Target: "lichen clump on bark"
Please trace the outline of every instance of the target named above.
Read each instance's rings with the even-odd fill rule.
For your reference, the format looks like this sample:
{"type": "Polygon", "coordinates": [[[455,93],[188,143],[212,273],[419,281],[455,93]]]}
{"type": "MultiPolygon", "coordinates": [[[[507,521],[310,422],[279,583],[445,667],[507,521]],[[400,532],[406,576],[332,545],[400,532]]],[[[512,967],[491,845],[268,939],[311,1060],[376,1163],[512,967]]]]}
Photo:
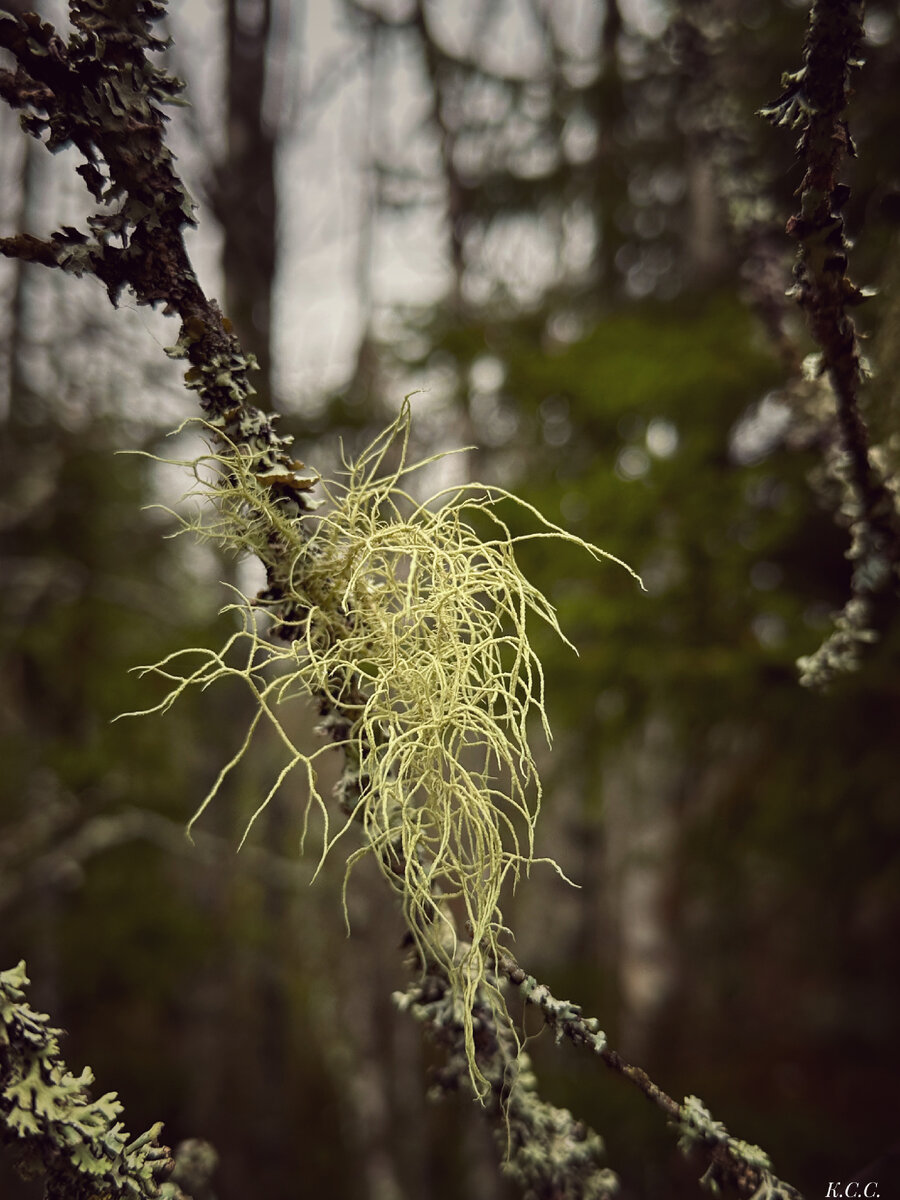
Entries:
{"type": "MultiPolygon", "coordinates": [[[[424,966],[435,961],[447,971],[464,1012],[469,1011],[504,931],[499,899],[506,879],[517,880],[535,861],[534,834],[542,790],[529,742],[529,724],[536,717],[549,740],[541,665],[528,639],[527,620],[534,615],[550,626],[566,644],[551,603],[523,575],[516,561],[515,546],[525,539],[546,538],[575,542],[599,560],[614,557],[549,523],[534,508],[499,488],[478,484],[454,487],[417,502],[406,488],[406,479],[436,458],[409,465],[410,407],[407,399],[395,421],[334,481],[321,481],[322,511],[286,514],[239,445],[226,444],[190,462],[200,494],[215,501],[212,519],[182,520],[182,526],[235,551],[252,551],[265,561],[270,545],[292,562],[284,603],[300,616],[274,639],[264,604],[239,598],[240,626],[220,650],[190,648],[142,670],[164,677],[173,687],[154,711],[165,711],[186,689],[234,676],[253,692],[256,709],[244,741],[221,771],[191,822],[197,820],[245,753],[259,724],[270,723],[285,751],[284,763],[246,830],[298,766],[308,778],[309,796],[302,828],[305,841],[311,812],[318,809],[322,826],[320,864],[352,824],[362,825],[365,843],[347,857],[347,874],[363,856],[371,853],[401,898],[403,912],[424,966]],[[301,749],[285,715],[287,703],[299,697],[318,698],[332,742],[310,754],[301,749]],[[338,787],[344,813],[338,824],[317,785],[316,759],[336,743],[345,749],[345,769],[338,787]],[[505,500],[525,509],[539,529],[514,536],[497,508],[505,500]],[[453,909],[464,914],[465,937],[458,937],[453,909]],[[485,525],[489,536],[479,536],[471,522],[485,525]]],[[[473,1078],[477,1079],[470,1021],[466,1035],[473,1078]]]]}

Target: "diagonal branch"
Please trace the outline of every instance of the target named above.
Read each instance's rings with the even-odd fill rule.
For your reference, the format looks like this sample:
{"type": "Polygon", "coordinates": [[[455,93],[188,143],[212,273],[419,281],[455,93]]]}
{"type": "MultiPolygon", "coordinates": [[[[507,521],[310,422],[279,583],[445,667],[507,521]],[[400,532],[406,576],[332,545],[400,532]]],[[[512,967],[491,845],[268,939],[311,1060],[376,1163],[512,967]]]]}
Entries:
{"type": "MultiPolygon", "coordinates": [[[[497,1145],[504,1157],[504,1173],[516,1183],[527,1196],[543,1200],[609,1200],[619,1189],[616,1173],[603,1166],[604,1142],[596,1133],[566,1110],[547,1103],[538,1093],[527,1055],[523,1053],[512,1026],[498,1023],[492,1006],[482,991],[473,1006],[476,1052],[480,1074],[488,1085],[479,1097],[487,1120],[492,1124],[497,1145]]],[[[434,1090],[439,1096],[459,1091],[471,1094],[472,1084],[461,1015],[444,973],[431,969],[402,993],[394,994],[399,1008],[424,1025],[430,1039],[445,1052],[444,1064],[433,1071],[434,1090]]]]}
{"type": "Polygon", "coordinates": [[[754,1198],[765,1197],[769,1200],[802,1200],[798,1191],[772,1174],[769,1157],[758,1147],[732,1137],[722,1123],[715,1120],[696,1096],[689,1096],[680,1104],[666,1093],[640,1068],[627,1063],[608,1043],[597,1019],[584,1017],[579,1006],[553,996],[548,987],[527,974],[508,951],[497,959],[497,972],[518,987],[523,1000],[539,1010],[559,1041],[564,1036],[575,1045],[585,1047],[600,1057],[607,1067],[634,1086],[669,1119],[669,1123],[679,1131],[679,1147],[686,1152],[697,1150],[707,1159],[708,1167],[700,1182],[717,1195],[723,1186],[734,1187],[740,1196],[754,1198]]]}
{"type": "Polygon", "coordinates": [[[162,1122],[132,1141],[119,1119],[123,1109],[113,1092],[92,1100],[89,1089],[94,1077],[86,1067],[78,1077],[71,1074],[59,1052],[60,1031],[49,1026],[48,1017],[33,1010],[24,999],[28,982],[23,962],[14,969],[0,972],[0,1119],[4,1128],[1,1138],[13,1148],[14,1161],[22,1176],[46,1175],[45,1196],[74,1200],[92,1200],[101,1195],[124,1200],[188,1200],[175,1183],[165,1182],[176,1166],[167,1147],[159,1143],[162,1122]]]}

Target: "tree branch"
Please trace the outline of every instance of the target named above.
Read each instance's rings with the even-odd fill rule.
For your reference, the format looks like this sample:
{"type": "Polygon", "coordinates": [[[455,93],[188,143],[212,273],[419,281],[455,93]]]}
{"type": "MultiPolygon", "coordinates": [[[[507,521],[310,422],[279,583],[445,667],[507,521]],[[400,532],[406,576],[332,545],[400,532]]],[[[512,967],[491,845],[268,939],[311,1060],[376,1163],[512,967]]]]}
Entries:
{"type": "Polygon", "coordinates": [[[0,96],[11,108],[21,108],[30,107],[48,110],[53,100],[53,94],[50,89],[32,79],[20,69],[15,72],[4,69],[0,71],[0,96]]]}
{"type": "MultiPolygon", "coordinates": [[[[606,1200],[618,1191],[616,1173],[602,1166],[604,1151],[603,1139],[566,1109],[556,1108],[539,1097],[527,1054],[523,1053],[511,1025],[499,1025],[483,989],[474,1006],[476,1056],[480,1073],[489,1086],[479,1097],[487,1118],[493,1123],[496,1143],[504,1157],[503,1170],[528,1196],[543,1200],[606,1200]]],[[[465,1036],[459,1011],[445,974],[432,969],[402,993],[394,994],[397,1005],[423,1024],[432,1040],[446,1052],[445,1063],[433,1072],[436,1093],[472,1092],[471,1072],[465,1050],[465,1036]]]]}
{"type": "Polygon", "coordinates": [[[896,609],[897,570],[900,563],[900,524],[895,501],[872,459],[869,433],[859,405],[865,374],[857,331],[849,310],[868,298],[847,276],[848,248],[842,213],[851,191],[838,177],[845,156],[856,152],[844,115],[852,93],[851,74],[861,64],[858,55],[863,33],[863,0],[813,0],[801,70],[783,77],[784,93],[760,113],[775,125],[801,129],[797,152],[805,171],[798,193],[801,204],[786,226],[798,245],[793,294],[806,314],[812,334],[821,349],[821,370],[828,375],[835,395],[840,453],[831,467],[846,488],[841,513],[850,525],[852,541],[848,555],[854,563],[850,596],[832,634],[814,655],[800,660],[803,684],[826,684],[838,673],[858,667],[864,645],[876,640],[896,609]]]}
{"type": "Polygon", "coordinates": [[[89,1089],[94,1077],[87,1067],[76,1078],[68,1069],[58,1050],[61,1031],[48,1026],[48,1017],[33,1010],[25,1000],[26,976],[24,962],[14,969],[0,973],[0,1120],[4,1126],[0,1139],[13,1147],[14,1164],[25,1179],[41,1172],[46,1175],[45,1196],[77,1200],[96,1200],[101,1196],[133,1200],[189,1200],[175,1183],[164,1182],[176,1166],[168,1148],[160,1143],[161,1121],[132,1141],[119,1120],[123,1109],[113,1092],[92,1101],[89,1089]]]}
{"type": "Polygon", "coordinates": [[[722,1123],[715,1120],[697,1097],[689,1096],[680,1104],[659,1087],[641,1068],[629,1064],[609,1045],[597,1019],[584,1017],[579,1006],[554,997],[548,987],[527,974],[508,951],[497,960],[497,972],[517,986],[524,1001],[540,1010],[546,1023],[554,1029],[558,1041],[564,1036],[575,1045],[589,1049],[600,1057],[606,1066],[633,1085],[666,1116],[679,1133],[679,1147],[686,1152],[696,1149],[705,1156],[709,1165],[700,1183],[716,1193],[724,1186],[733,1187],[740,1196],[771,1200],[800,1200],[800,1193],[772,1174],[770,1160],[760,1148],[732,1137],[722,1123]]]}
{"type": "Polygon", "coordinates": [[[22,233],[16,235],[0,238],[0,254],[10,258],[16,258],[22,261],[35,263],[49,267],[57,267],[61,265],[59,261],[59,247],[53,240],[45,241],[31,235],[22,233]]]}

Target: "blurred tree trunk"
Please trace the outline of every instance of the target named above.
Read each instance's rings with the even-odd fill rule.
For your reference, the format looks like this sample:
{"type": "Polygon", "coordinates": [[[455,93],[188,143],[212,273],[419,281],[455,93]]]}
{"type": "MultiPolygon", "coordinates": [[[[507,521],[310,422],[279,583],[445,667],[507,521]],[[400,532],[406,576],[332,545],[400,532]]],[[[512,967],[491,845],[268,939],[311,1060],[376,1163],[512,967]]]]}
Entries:
{"type": "MultiPolygon", "coordinates": [[[[273,883],[251,886],[239,863],[223,863],[208,873],[201,892],[203,909],[217,932],[217,950],[199,970],[188,1006],[193,1095],[189,1104],[192,1128],[203,1129],[226,1100],[227,1085],[239,1077],[252,1096],[247,1107],[253,1115],[252,1150],[260,1165],[253,1181],[265,1191],[279,1192],[286,1183],[279,1174],[279,1146],[290,1143],[287,1094],[287,1061],[291,1022],[286,990],[287,952],[290,940],[283,889],[273,883]]],[[[253,379],[259,406],[272,408],[272,315],[277,263],[278,201],[276,175],[278,142],[277,97],[289,43],[284,34],[290,8],[276,0],[227,0],[225,8],[225,153],[211,171],[210,202],[223,231],[224,308],[246,350],[255,355],[260,369],[253,379]]],[[[259,780],[247,778],[224,794],[208,818],[225,843],[235,845],[245,819],[237,809],[238,794],[252,790],[259,780]]],[[[275,796],[259,826],[267,848],[278,855],[284,848],[286,820],[281,796],[275,796]]],[[[223,577],[237,583],[234,564],[222,563],[223,577]]],[[[221,712],[223,729],[234,725],[235,713],[221,712]]]]}
{"type": "MultiPolygon", "coordinates": [[[[275,184],[279,133],[274,97],[284,73],[288,43],[284,28],[290,9],[278,0],[226,0],[227,159],[222,198],[224,238],[223,255],[226,307],[245,348],[256,355],[260,370],[255,380],[261,408],[271,408],[273,392],[272,324],[277,267],[279,198],[275,184]]],[[[289,1001],[292,929],[284,893],[274,882],[264,881],[259,899],[260,934],[256,958],[246,978],[256,1045],[249,1048],[253,1065],[249,1076],[257,1088],[257,1144],[263,1163],[279,1163],[279,1147],[291,1138],[288,1096],[288,1053],[292,1022],[289,1001]]],[[[266,848],[275,855],[284,854],[287,835],[286,795],[278,793],[267,806],[261,827],[266,848]]],[[[275,1173],[271,1177],[271,1189],[276,1192],[284,1185],[275,1173]]],[[[253,788],[254,794],[265,794],[265,784],[253,788]]]]}
{"type": "Polygon", "coordinates": [[[359,309],[360,336],[352,371],[345,393],[348,403],[362,411],[372,412],[381,399],[381,370],[374,321],[373,271],[376,225],[382,200],[381,175],[376,168],[379,152],[379,120],[382,111],[379,105],[381,88],[388,85],[381,71],[381,24],[371,21],[365,34],[365,57],[367,104],[367,148],[368,162],[362,174],[360,215],[356,254],[356,298],[359,309]]]}
{"type": "Polygon", "coordinates": [[[453,98],[447,87],[445,56],[433,37],[424,0],[416,0],[413,23],[417,35],[430,89],[430,118],[437,138],[446,197],[446,223],[451,281],[450,310],[461,319],[463,312],[463,284],[465,269],[465,196],[461,178],[454,158],[460,113],[454,113],[453,98]]]}
{"type": "MultiPolygon", "coordinates": [[[[30,306],[34,267],[15,258],[10,265],[13,278],[8,307],[6,427],[1,461],[5,481],[17,499],[41,490],[37,478],[44,468],[44,456],[34,443],[47,440],[48,427],[38,393],[34,390],[28,368],[32,322],[30,306]]],[[[38,1008],[59,1013],[64,1010],[59,959],[60,902],[55,886],[45,883],[30,896],[30,947],[27,954],[35,976],[33,998],[38,1008]]],[[[52,771],[42,769],[38,761],[30,761],[24,778],[25,808],[19,815],[24,825],[30,821],[40,832],[30,847],[37,856],[58,830],[59,816],[67,808],[58,779],[52,771]]],[[[47,698],[37,677],[42,673],[30,654],[15,651],[6,661],[15,692],[9,702],[19,729],[26,738],[40,741],[47,716],[47,698]]],[[[40,192],[40,150],[31,138],[20,139],[22,149],[16,229],[29,232],[41,228],[37,211],[40,192]]],[[[46,563],[37,567],[34,547],[29,545],[28,534],[18,537],[23,519],[27,522],[29,505],[13,503],[13,537],[6,543],[11,560],[8,577],[24,576],[23,583],[42,578],[43,588],[52,586],[46,563]]],[[[9,595],[19,621],[25,624],[38,606],[22,605],[23,596],[9,595]]],[[[6,4],[7,8],[18,15],[28,10],[29,5],[6,4]]]]}
{"type": "Polygon", "coordinates": [[[610,303],[617,275],[615,258],[621,239],[616,226],[616,209],[621,204],[624,183],[619,174],[621,151],[619,136],[627,107],[619,58],[619,40],[624,24],[618,0],[606,0],[605,14],[601,31],[599,74],[593,90],[593,113],[597,137],[597,146],[593,169],[594,206],[597,231],[597,249],[594,261],[594,294],[610,303]]]}
{"type": "Polygon", "coordinates": [[[690,286],[711,286],[726,275],[733,263],[729,256],[729,191],[740,187],[741,163],[735,160],[735,130],[728,124],[734,121],[733,100],[721,75],[726,45],[737,46],[742,29],[734,0],[681,0],[671,30],[678,70],[678,84],[682,102],[686,191],[685,258],[690,286]]]}
{"type": "MultiPolygon", "coordinates": [[[[34,267],[15,258],[11,265],[13,275],[7,360],[7,390],[8,418],[11,429],[21,438],[27,428],[35,422],[37,415],[33,409],[37,398],[30,387],[26,365],[28,347],[29,309],[29,281],[34,267]]],[[[16,226],[19,230],[27,231],[36,226],[33,218],[38,189],[38,156],[40,152],[31,138],[21,139],[23,151],[19,209],[16,226]]]]}
{"type": "Polygon", "coordinates": [[[276,167],[279,132],[274,115],[276,80],[280,78],[288,39],[270,37],[276,17],[279,25],[288,11],[276,12],[279,0],[226,0],[226,157],[215,169],[211,200],[224,234],[223,263],[225,282],[225,311],[233,322],[244,347],[256,356],[260,371],[255,381],[260,407],[271,408],[272,336],[272,302],[277,263],[278,218],[277,214],[276,167]]]}
{"type": "Polygon", "coordinates": [[[680,765],[673,735],[664,716],[649,716],[640,732],[604,770],[604,820],[608,854],[606,866],[610,890],[610,905],[618,932],[618,973],[622,1012],[619,1040],[624,1054],[639,1061],[647,1060],[656,1025],[666,1001],[675,988],[677,976],[676,934],[671,925],[671,890],[677,868],[678,834],[675,819],[675,796],[680,765]]]}

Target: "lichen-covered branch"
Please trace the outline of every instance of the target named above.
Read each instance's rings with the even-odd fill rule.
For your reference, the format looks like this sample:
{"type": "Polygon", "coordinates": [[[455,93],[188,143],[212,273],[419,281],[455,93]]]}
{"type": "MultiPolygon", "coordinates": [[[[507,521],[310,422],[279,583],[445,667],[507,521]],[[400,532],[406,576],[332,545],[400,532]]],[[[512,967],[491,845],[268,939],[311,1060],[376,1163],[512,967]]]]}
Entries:
{"type": "Polygon", "coordinates": [[[868,431],[859,406],[865,371],[857,332],[850,310],[867,297],[847,276],[848,248],[842,213],[851,191],[839,178],[844,156],[856,154],[845,116],[852,92],[850,75],[860,64],[858,56],[863,33],[863,0],[813,0],[801,70],[783,77],[784,93],[761,113],[776,125],[799,129],[798,156],[805,170],[798,192],[801,206],[788,222],[788,233],[799,243],[793,293],[805,313],[812,333],[821,350],[821,369],[830,381],[836,403],[839,449],[831,466],[845,489],[840,515],[850,526],[852,542],[848,555],[853,562],[851,594],[832,634],[815,654],[800,661],[803,684],[825,684],[838,673],[858,667],[864,645],[877,639],[887,617],[896,608],[897,570],[900,563],[900,522],[895,501],[873,461],[868,431]]]}
{"type": "Polygon", "coordinates": [[[689,1096],[680,1104],[666,1093],[640,1068],[629,1064],[609,1045],[597,1019],[584,1017],[578,1005],[554,997],[548,987],[527,974],[511,955],[504,953],[497,960],[497,972],[517,986],[523,1001],[539,1010],[559,1041],[564,1037],[577,1046],[583,1046],[600,1057],[607,1067],[632,1084],[666,1116],[679,1135],[679,1147],[686,1152],[697,1150],[707,1159],[708,1167],[700,1182],[716,1195],[725,1185],[734,1188],[740,1196],[756,1200],[800,1200],[800,1193],[773,1175],[768,1157],[760,1148],[732,1137],[722,1123],[715,1120],[697,1097],[689,1096]]]}
{"type": "MultiPolygon", "coordinates": [[[[603,1200],[619,1190],[616,1174],[603,1166],[604,1150],[602,1138],[568,1111],[549,1104],[538,1095],[527,1055],[523,1053],[509,1022],[497,1023],[494,1008],[481,992],[474,1002],[475,1044],[479,1073],[489,1085],[479,1097],[493,1128],[506,1175],[534,1200],[603,1200]]],[[[401,1008],[423,1024],[431,1039],[447,1053],[444,1063],[433,1073],[437,1096],[456,1091],[471,1094],[472,1084],[458,1005],[443,973],[431,971],[394,998],[401,1008]]]]}
{"type": "Polygon", "coordinates": [[[45,1196],[59,1200],[188,1200],[176,1184],[166,1181],[175,1164],[168,1147],[160,1144],[161,1122],[136,1139],[131,1139],[119,1119],[123,1109],[113,1092],[92,1100],[89,1089],[94,1077],[87,1067],[77,1077],[69,1071],[59,1052],[60,1031],[49,1026],[48,1017],[33,1010],[24,999],[28,981],[23,962],[0,976],[0,1140],[11,1147],[15,1165],[24,1179],[43,1174],[46,1178],[45,1196]]]}
{"type": "MultiPolygon", "coordinates": [[[[124,7],[109,0],[71,0],[70,15],[73,31],[67,42],[33,13],[19,19],[0,13],[0,44],[18,60],[16,72],[3,72],[0,94],[22,112],[22,127],[53,150],[74,144],[85,160],[78,170],[98,207],[83,231],[68,226],[44,240],[21,234],[0,238],[0,253],[57,267],[76,275],[93,274],[103,282],[114,304],[125,287],[132,291],[139,304],[160,305],[181,318],[181,333],[172,354],[189,360],[188,386],[197,391],[200,405],[211,427],[252,452],[254,465],[269,482],[274,498],[300,512],[311,483],[300,476],[289,452],[290,438],[278,436],[273,421],[251,405],[254,360],[243,351],[216,303],[205,296],[184,245],[183,229],[194,222],[194,203],[176,172],[165,138],[164,104],[178,102],[182,85],[147,56],[167,44],[153,35],[153,24],[165,14],[165,4],[141,0],[124,7]]],[[[269,577],[277,599],[279,579],[274,554],[269,577]]]]}

